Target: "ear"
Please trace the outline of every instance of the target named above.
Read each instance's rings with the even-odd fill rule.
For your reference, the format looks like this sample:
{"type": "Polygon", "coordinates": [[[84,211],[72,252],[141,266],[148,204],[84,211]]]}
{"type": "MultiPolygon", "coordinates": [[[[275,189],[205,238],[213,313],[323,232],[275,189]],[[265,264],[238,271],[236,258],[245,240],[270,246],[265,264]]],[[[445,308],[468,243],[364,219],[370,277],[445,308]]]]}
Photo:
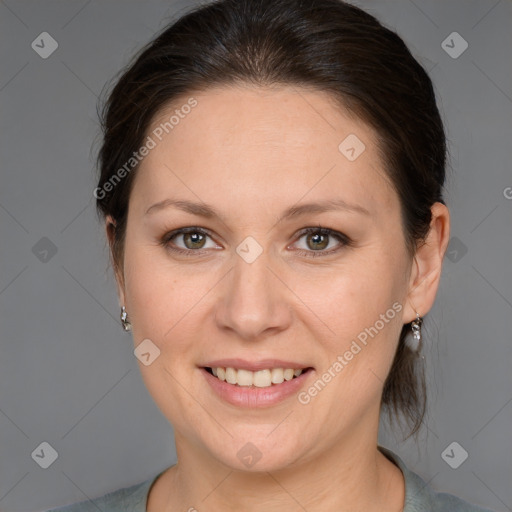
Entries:
{"type": "Polygon", "coordinates": [[[111,215],[107,215],[105,221],[105,227],[107,239],[109,244],[110,252],[110,259],[115,276],[120,304],[120,306],[125,304],[124,278],[123,273],[123,269],[118,267],[114,257],[114,243],[116,226],[116,222],[111,215]]]}
{"type": "Polygon", "coordinates": [[[407,298],[403,316],[403,323],[408,323],[416,318],[416,312],[422,317],[430,310],[434,303],[438,288],[442,271],[442,264],[449,240],[450,228],[450,216],[448,208],[443,203],[435,202],[431,209],[432,215],[429,232],[423,245],[419,246],[416,251],[412,267],[407,298]]]}

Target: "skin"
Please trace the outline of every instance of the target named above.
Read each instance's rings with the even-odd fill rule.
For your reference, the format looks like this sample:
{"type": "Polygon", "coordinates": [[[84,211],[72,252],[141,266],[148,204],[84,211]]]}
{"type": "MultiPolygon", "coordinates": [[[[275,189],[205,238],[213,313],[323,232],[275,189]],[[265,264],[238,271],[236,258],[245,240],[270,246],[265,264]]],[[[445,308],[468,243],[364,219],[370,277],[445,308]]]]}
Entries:
{"type": "MultiPolygon", "coordinates": [[[[402,325],[429,311],[435,299],[449,236],[449,212],[443,204],[435,203],[429,237],[413,257],[407,252],[401,222],[399,199],[384,172],[373,129],[343,111],[324,92],[283,86],[273,89],[242,86],[213,88],[194,95],[199,104],[142,160],[130,198],[124,257],[116,272],[120,302],[129,314],[135,346],[148,337],[162,351],[150,366],[138,365],[151,396],[174,429],[178,463],[167,470],[150,489],[148,512],[196,510],[295,511],[401,511],[404,503],[403,473],[377,450],[380,404],[384,381],[390,370],[402,325]],[[305,406],[294,396],[274,406],[258,409],[240,408],[222,401],[210,388],[197,365],[223,357],[292,359],[314,368],[302,390],[307,389],[346,351],[358,334],[377,321],[397,301],[403,309],[305,406]],[[290,206],[339,198],[367,209],[369,214],[343,210],[306,214],[277,222],[278,217],[290,206]],[[144,214],[151,205],[168,198],[208,203],[220,212],[221,218],[205,218],[170,207],[144,214]],[[324,243],[298,233],[305,227],[327,227],[348,236],[354,244],[345,246],[332,236],[324,243]],[[211,231],[202,243],[180,234],[166,247],[160,243],[167,232],[190,225],[211,231]],[[367,147],[352,163],[337,148],[349,134],[355,134],[367,147]],[[237,254],[236,247],[248,236],[252,236],[264,251],[251,265],[237,254]],[[236,454],[249,441],[263,454],[255,465],[248,469],[236,454]],[[172,252],[173,247],[189,249],[191,257],[172,252]],[[331,249],[339,251],[313,258],[301,253],[328,253],[331,249]]],[[[159,113],[148,134],[189,97],[159,113]]]]}

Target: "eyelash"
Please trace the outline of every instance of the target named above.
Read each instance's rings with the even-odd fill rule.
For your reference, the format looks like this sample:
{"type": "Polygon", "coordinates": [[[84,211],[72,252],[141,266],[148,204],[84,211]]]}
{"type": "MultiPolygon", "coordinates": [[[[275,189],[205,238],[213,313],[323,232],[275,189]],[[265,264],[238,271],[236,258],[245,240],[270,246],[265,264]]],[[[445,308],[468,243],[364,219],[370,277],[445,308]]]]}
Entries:
{"type": "MultiPolygon", "coordinates": [[[[353,245],[353,241],[347,236],[342,233],[330,229],[319,226],[317,227],[311,227],[303,229],[298,235],[297,241],[301,239],[304,235],[315,234],[327,235],[337,239],[341,245],[337,248],[326,251],[318,251],[295,249],[300,254],[311,258],[327,256],[339,251],[344,247],[349,247],[353,245]]],[[[203,229],[198,227],[186,227],[166,233],[163,237],[160,243],[164,248],[173,252],[187,256],[192,256],[193,253],[201,255],[209,250],[200,250],[184,249],[176,247],[172,247],[170,243],[173,238],[179,235],[190,233],[198,233],[207,236],[211,238],[211,235],[203,229]]]]}

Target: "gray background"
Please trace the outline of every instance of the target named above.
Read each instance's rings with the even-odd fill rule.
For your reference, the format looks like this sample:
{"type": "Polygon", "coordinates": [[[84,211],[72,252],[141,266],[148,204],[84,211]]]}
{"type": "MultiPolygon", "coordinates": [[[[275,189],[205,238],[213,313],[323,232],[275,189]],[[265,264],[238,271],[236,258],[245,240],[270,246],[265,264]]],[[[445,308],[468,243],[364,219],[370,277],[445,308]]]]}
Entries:
{"type": "MultiPolygon", "coordinates": [[[[193,3],[152,1],[7,1],[0,1],[0,103],[1,107],[0,272],[1,349],[0,368],[0,510],[4,512],[37,511],[89,498],[145,480],[175,462],[172,429],[151,399],[140,377],[131,337],[123,332],[118,321],[118,302],[102,228],[95,217],[92,191],[95,186],[93,160],[98,146],[97,97],[106,83],[155,32],[193,3]],[[30,45],[45,30],[60,44],[50,58],[42,59],[30,45]],[[30,455],[45,440],[58,452],[58,459],[45,470],[30,455]],[[49,244],[45,237],[55,245],[56,254],[37,252],[49,244]]],[[[379,442],[396,452],[434,487],[499,511],[512,510],[512,443],[510,433],[512,422],[512,353],[511,190],[512,80],[510,53],[512,46],[512,2],[504,0],[456,1],[368,1],[357,2],[400,34],[432,75],[450,140],[451,168],[446,195],[452,214],[452,235],[438,299],[425,324],[430,407],[419,442],[400,443],[400,436],[383,426],[379,442]],[[455,440],[470,456],[457,470],[449,467],[440,454],[455,440]],[[457,59],[449,56],[440,44],[456,30],[470,45],[457,59]]]]}

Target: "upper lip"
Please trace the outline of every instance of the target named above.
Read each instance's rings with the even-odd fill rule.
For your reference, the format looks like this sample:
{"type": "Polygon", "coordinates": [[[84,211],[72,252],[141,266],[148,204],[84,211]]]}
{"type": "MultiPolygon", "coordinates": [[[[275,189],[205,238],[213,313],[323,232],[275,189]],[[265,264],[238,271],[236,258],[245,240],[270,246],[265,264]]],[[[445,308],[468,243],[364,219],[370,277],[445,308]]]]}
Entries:
{"type": "Polygon", "coordinates": [[[280,360],[278,359],[264,359],[256,361],[249,361],[239,358],[231,358],[227,359],[220,359],[208,362],[201,366],[205,367],[216,368],[221,367],[225,368],[229,367],[237,369],[241,369],[255,372],[254,371],[277,368],[305,369],[310,367],[309,365],[297,362],[280,360]]]}

